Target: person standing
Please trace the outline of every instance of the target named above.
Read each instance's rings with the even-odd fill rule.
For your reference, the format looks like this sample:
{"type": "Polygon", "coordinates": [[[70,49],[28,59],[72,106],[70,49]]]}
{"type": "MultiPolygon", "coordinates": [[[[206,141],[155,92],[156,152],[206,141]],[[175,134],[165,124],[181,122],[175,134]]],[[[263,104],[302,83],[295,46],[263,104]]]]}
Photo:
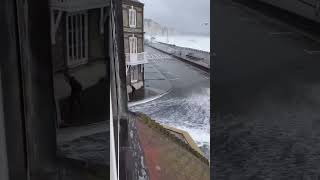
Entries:
{"type": "Polygon", "coordinates": [[[136,90],[134,86],[131,84],[132,91],[131,94],[131,100],[133,100],[136,90]]]}
{"type": "Polygon", "coordinates": [[[71,88],[71,92],[69,100],[70,110],[71,119],[74,120],[75,114],[76,113],[75,111],[76,107],[78,107],[80,111],[81,105],[81,101],[82,91],[83,89],[81,83],[74,77],[67,73],[64,73],[64,76],[66,80],[69,84],[71,88]]]}

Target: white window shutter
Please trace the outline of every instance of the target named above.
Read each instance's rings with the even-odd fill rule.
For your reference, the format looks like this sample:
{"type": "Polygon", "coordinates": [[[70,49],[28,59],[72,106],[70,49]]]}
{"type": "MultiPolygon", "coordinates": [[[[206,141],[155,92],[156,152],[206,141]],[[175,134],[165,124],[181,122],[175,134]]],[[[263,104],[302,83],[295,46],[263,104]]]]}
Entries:
{"type": "Polygon", "coordinates": [[[132,21],[131,23],[132,19],[132,10],[130,8],[129,13],[129,24],[131,27],[132,21]]]}
{"type": "Polygon", "coordinates": [[[134,10],[134,25],[136,28],[136,20],[137,18],[136,14],[136,10],[134,10]]]}
{"type": "Polygon", "coordinates": [[[137,53],[137,39],[133,34],[130,38],[129,36],[129,52],[132,53],[137,53]]]}
{"type": "Polygon", "coordinates": [[[137,39],[138,38],[134,37],[134,53],[137,53],[137,39]]]}
{"type": "Polygon", "coordinates": [[[136,11],[133,7],[133,5],[130,10],[129,8],[129,27],[134,28],[136,27],[136,11]]]}
{"type": "Polygon", "coordinates": [[[132,53],[132,47],[133,49],[132,44],[132,37],[129,37],[129,53],[132,53]]]}

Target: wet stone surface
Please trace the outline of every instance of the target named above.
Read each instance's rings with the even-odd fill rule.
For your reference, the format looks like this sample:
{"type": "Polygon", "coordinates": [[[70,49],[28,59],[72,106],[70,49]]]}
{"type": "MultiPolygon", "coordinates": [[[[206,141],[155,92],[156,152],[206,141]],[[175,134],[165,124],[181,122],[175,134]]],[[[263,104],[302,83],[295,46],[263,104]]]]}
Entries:
{"type": "Polygon", "coordinates": [[[110,153],[109,146],[109,132],[104,132],[102,133],[98,133],[87,136],[84,136],[71,141],[64,142],[60,144],[59,145],[59,153],[64,155],[62,156],[64,157],[82,161],[90,164],[97,165],[109,165],[109,157],[110,159],[109,151],[110,153]]]}

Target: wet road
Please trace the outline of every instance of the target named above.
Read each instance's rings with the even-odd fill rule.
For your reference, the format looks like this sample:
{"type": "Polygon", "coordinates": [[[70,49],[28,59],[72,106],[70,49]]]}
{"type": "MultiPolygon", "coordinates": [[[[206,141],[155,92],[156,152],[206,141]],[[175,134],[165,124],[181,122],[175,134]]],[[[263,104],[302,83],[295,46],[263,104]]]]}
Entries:
{"type": "Polygon", "coordinates": [[[281,23],[277,23],[271,19],[249,10],[240,5],[229,0],[214,0],[213,5],[213,19],[214,49],[217,55],[213,61],[215,77],[212,79],[215,105],[212,109],[217,116],[212,124],[213,162],[214,178],[219,179],[300,179],[315,179],[320,178],[320,50],[320,43],[301,34],[281,23]]]}
{"type": "Polygon", "coordinates": [[[210,105],[210,79],[209,74],[183,62],[150,47],[146,47],[145,50],[150,58],[149,63],[145,65],[145,80],[146,86],[158,88],[166,84],[164,78],[165,76],[166,81],[170,81],[172,87],[168,94],[158,99],[141,105],[135,106],[130,109],[133,111],[140,111],[150,116],[158,122],[184,130],[188,131],[197,144],[209,155],[210,127],[209,123],[210,105]],[[156,71],[160,72],[163,76],[157,77],[156,71]]]}

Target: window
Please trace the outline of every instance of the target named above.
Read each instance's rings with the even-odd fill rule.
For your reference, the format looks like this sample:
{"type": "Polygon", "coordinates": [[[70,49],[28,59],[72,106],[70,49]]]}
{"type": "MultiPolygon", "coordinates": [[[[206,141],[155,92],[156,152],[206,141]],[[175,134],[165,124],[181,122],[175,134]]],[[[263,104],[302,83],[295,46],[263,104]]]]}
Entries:
{"type": "Polygon", "coordinates": [[[127,76],[129,68],[128,64],[127,66],[126,64],[126,76],[127,76]]]}
{"type": "Polygon", "coordinates": [[[67,48],[67,58],[68,66],[75,66],[87,62],[88,56],[88,17],[86,12],[76,12],[78,13],[73,13],[67,14],[66,19],[66,36],[67,42],[66,40],[67,48]]]}
{"type": "Polygon", "coordinates": [[[138,70],[138,66],[131,66],[130,70],[132,71],[130,73],[131,77],[131,83],[136,83],[138,80],[139,71],[138,70]]]}
{"type": "Polygon", "coordinates": [[[133,5],[130,10],[129,8],[129,27],[131,28],[135,28],[136,26],[136,11],[133,7],[133,5]]]}
{"type": "Polygon", "coordinates": [[[144,69],[143,65],[140,65],[140,72],[143,73],[143,67],[144,69]]]}
{"type": "Polygon", "coordinates": [[[129,53],[132,54],[136,54],[137,52],[137,39],[133,34],[132,37],[129,37],[129,53]]]}
{"type": "Polygon", "coordinates": [[[141,65],[138,65],[139,69],[139,74],[138,72],[139,76],[139,80],[138,78],[139,81],[143,81],[143,65],[139,64],[141,65]]]}

